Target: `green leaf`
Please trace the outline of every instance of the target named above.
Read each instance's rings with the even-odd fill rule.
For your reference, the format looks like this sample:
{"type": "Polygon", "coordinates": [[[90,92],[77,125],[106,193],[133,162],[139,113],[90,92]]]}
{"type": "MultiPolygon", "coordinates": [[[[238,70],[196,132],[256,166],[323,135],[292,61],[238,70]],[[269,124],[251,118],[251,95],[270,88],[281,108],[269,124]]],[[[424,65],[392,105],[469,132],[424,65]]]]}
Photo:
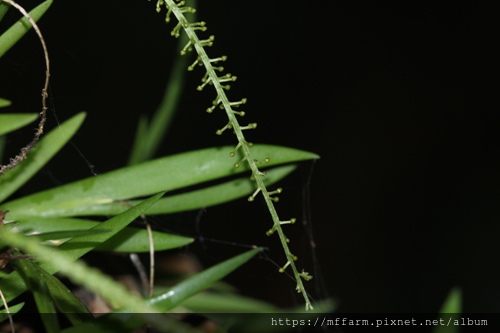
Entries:
{"type": "MultiPolygon", "coordinates": [[[[166,197],[160,200],[148,210],[147,214],[166,214],[205,208],[224,203],[250,195],[255,191],[255,183],[247,177],[244,177],[222,183],[222,184],[208,187],[198,190],[176,195],[166,197]]],[[[297,168],[293,165],[289,165],[271,169],[266,172],[266,176],[264,181],[267,186],[273,184],[282,179],[297,168]]],[[[117,205],[101,205],[95,208],[102,214],[112,212],[117,208],[117,205]]],[[[132,204],[136,201],[132,200],[132,204]]]]}
{"type": "MultiPolygon", "coordinates": [[[[159,328],[165,327],[165,318],[157,316],[147,316],[150,314],[167,311],[179,304],[187,298],[207,288],[216,281],[224,277],[254,256],[262,249],[254,249],[212,267],[186,280],[172,288],[165,294],[156,297],[146,302],[128,291],[121,285],[97,270],[91,269],[79,261],[73,262],[72,258],[76,252],[69,252],[63,253],[40,245],[36,242],[29,238],[0,228],[0,240],[10,246],[19,248],[28,253],[37,254],[44,265],[50,267],[47,271],[52,274],[51,270],[58,271],[66,275],[76,283],[81,284],[98,293],[105,299],[122,308],[122,315],[117,314],[118,317],[112,317],[112,327],[117,327],[124,319],[129,328],[131,323],[139,324],[147,322],[159,328]],[[142,314],[141,317],[131,316],[130,313],[142,314]]],[[[98,332],[92,329],[90,331],[87,322],[79,327],[88,330],[79,330],[82,332],[87,331],[98,332]]],[[[157,200],[159,195],[145,201],[150,205],[153,199],[157,200]]],[[[99,319],[93,322],[88,322],[91,328],[99,319]]],[[[9,289],[9,297],[13,292],[9,289]]],[[[140,209],[144,211],[145,206],[140,209]]],[[[2,279],[0,284],[6,280],[2,279]]]]}
{"type": "MultiPolygon", "coordinates": [[[[20,311],[23,307],[25,303],[23,302],[24,303],[20,303],[13,306],[9,306],[9,311],[11,315],[16,313],[20,311]]],[[[0,310],[0,323],[8,319],[8,315],[6,309],[2,309],[4,310],[0,310]]]]}
{"type": "MultiPolygon", "coordinates": [[[[32,26],[30,22],[24,17],[23,17],[0,36],[0,58],[13,46],[30,30],[32,26]]],[[[39,20],[42,16],[45,13],[52,3],[52,0],[49,0],[42,3],[31,11],[28,13],[35,22],[39,20]]]]}
{"type": "Polygon", "coordinates": [[[34,264],[39,274],[45,281],[49,289],[51,297],[56,303],[61,312],[64,313],[73,325],[78,325],[88,320],[92,320],[94,317],[91,313],[82,303],[61,281],[44,270],[38,265],[34,264]]]}
{"type": "MultiPolygon", "coordinates": [[[[105,242],[99,245],[94,249],[97,251],[107,251],[132,253],[141,253],[150,251],[149,237],[146,230],[134,228],[127,228],[105,242]]],[[[160,251],[173,249],[185,246],[193,242],[194,238],[190,238],[161,232],[153,232],[154,247],[155,251],[160,251]]]]}
{"type": "Polygon", "coordinates": [[[58,231],[35,234],[31,234],[27,236],[31,237],[35,237],[39,242],[51,240],[62,240],[72,238],[78,236],[89,235],[98,234],[96,233],[101,233],[104,231],[88,230],[73,230],[69,231],[58,231]]]}
{"type": "Polygon", "coordinates": [[[255,333],[253,332],[265,333],[290,332],[290,326],[282,325],[270,325],[271,319],[282,318],[287,318],[291,321],[296,319],[299,324],[301,320],[307,323],[313,323],[319,314],[325,314],[332,313],[335,308],[335,304],[330,300],[325,300],[319,302],[314,305],[314,310],[304,312],[304,307],[302,306],[289,309],[282,309],[272,312],[260,311],[254,312],[253,315],[249,313],[245,314],[233,313],[218,313],[208,312],[207,316],[218,323],[229,332],[234,333],[255,333]],[[265,312],[268,314],[263,314],[265,312]]]}
{"type": "MultiPolygon", "coordinates": [[[[460,320],[462,309],[462,294],[460,288],[454,287],[449,293],[439,312],[440,314],[440,318],[445,318],[445,315],[449,314],[449,316],[445,319],[447,322],[448,318],[452,324],[457,320],[460,320]]],[[[434,328],[433,333],[457,333],[461,330],[459,325],[451,325],[447,326],[439,325],[434,328]]]]}
{"type": "MultiPolygon", "coordinates": [[[[238,174],[248,170],[247,165],[236,169],[231,165],[236,161],[228,156],[233,147],[219,147],[193,151],[162,158],[92,177],[50,190],[41,192],[0,205],[0,209],[9,210],[10,219],[20,220],[24,217],[33,216],[60,216],[93,215],[99,210],[98,206],[147,195],[161,191],[170,191],[238,174]]],[[[251,149],[256,159],[263,160],[269,156],[273,157],[267,165],[270,166],[318,158],[315,154],[290,148],[266,145],[256,145],[251,149]]]]}
{"type": "Polygon", "coordinates": [[[0,99],[0,108],[2,108],[7,107],[11,105],[11,102],[8,100],[1,98],[0,99]]]}
{"type": "Polygon", "coordinates": [[[10,4],[0,1],[0,21],[1,21],[8,10],[10,6],[10,4]]]}
{"type": "Polygon", "coordinates": [[[279,312],[279,308],[271,304],[258,300],[234,294],[208,292],[204,292],[192,296],[182,303],[182,306],[196,313],[258,313],[267,312],[274,313],[279,312]]]}
{"type": "MultiPolygon", "coordinates": [[[[165,193],[161,192],[120,214],[102,223],[100,223],[90,229],[96,231],[102,231],[104,232],[89,236],[89,235],[78,236],[73,238],[59,246],[58,250],[74,260],[89,252],[101,243],[106,241],[123,229],[136,218],[140,215],[155,202],[165,193]]],[[[54,272],[53,269],[43,267],[50,273],[54,272]]]]}
{"type": "Polygon", "coordinates": [[[136,133],[129,159],[128,164],[131,165],[137,164],[147,160],[148,159],[144,157],[146,153],[142,150],[147,144],[148,137],[147,133],[148,125],[148,119],[145,115],[141,115],[138,121],[136,133]]]}
{"type": "MultiPolygon", "coordinates": [[[[147,321],[147,316],[142,317],[136,314],[114,314],[101,316],[95,320],[86,322],[80,325],[68,328],[63,330],[62,333],[86,333],[90,332],[95,333],[114,333],[133,332],[142,331],[137,329],[143,327],[147,321]]],[[[160,316],[163,323],[156,328],[153,332],[172,333],[205,333],[188,324],[181,321],[174,317],[166,316],[160,316]]],[[[151,314],[150,318],[159,319],[159,314],[151,314]]]]}
{"type": "MultiPolygon", "coordinates": [[[[167,214],[210,207],[216,205],[247,196],[255,191],[255,183],[251,181],[248,177],[243,177],[235,180],[228,181],[218,185],[210,186],[205,188],[184,193],[165,197],[160,200],[147,211],[148,215],[161,214],[167,214]]],[[[97,215],[106,216],[119,214],[126,209],[125,205],[118,203],[110,203],[87,207],[88,211],[87,215],[97,215]]],[[[284,166],[271,169],[266,172],[265,185],[272,185],[286,176],[293,171],[296,167],[292,165],[290,166],[284,166]]],[[[127,202],[133,205],[138,203],[135,199],[127,202]]]]}
{"type": "MultiPolygon", "coordinates": [[[[223,278],[236,269],[245,263],[263,249],[256,248],[211,267],[187,279],[170,289],[169,291],[147,300],[148,304],[164,312],[170,311],[190,297],[208,288],[214,283],[223,278]]],[[[87,332],[100,333],[105,333],[111,327],[115,328],[123,325],[130,330],[142,326],[145,322],[139,318],[133,318],[128,314],[123,312],[117,311],[110,314],[104,315],[93,322],[89,322],[63,331],[65,333],[83,333],[87,332]]]]}
{"type": "Polygon", "coordinates": [[[38,116],[37,114],[0,114],[0,136],[16,130],[36,120],[38,116]]]}
{"type": "MultiPolygon", "coordinates": [[[[90,274],[82,264],[71,265],[71,263],[91,250],[100,242],[105,241],[117,233],[136,218],[142,214],[151,205],[160,198],[163,193],[159,193],[113,218],[94,227],[97,230],[103,230],[107,232],[95,235],[76,237],[63,244],[55,249],[44,247],[38,244],[38,242],[28,237],[19,235],[11,232],[5,228],[0,228],[0,244],[8,245],[26,250],[27,253],[35,253],[46,258],[50,258],[50,262],[46,261],[40,266],[51,275],[60,270],[77,281],[85,280],[86,274],[90,274]],[[72,276],[76,272],[83,276],[72,276]],[[75,272],[71,272],[73,268],[75,272]]],[[[27,286],[16,270],[0,280],[0,290],[3,290],[5,298],[8,302],[26,290],[27,286]]],[[[94,287],[98,282],[98,277],[90,282],[94,287]]],[[[121,293],[119,297],[124,296],[121,293]]]]}
{"type": "MultiPolygon", "coordinates": [[[[41,317],[46,332],[51,333],[55,333],[60,331],[59,325],[54,304],[44,277],[42,276],[36,268],[36,264],[29,260],[15,260],[15,265],[23,278],[33,293],[33,294],[38,311],[38,313],[43,314],[41,317]]],[[[13,255],[22,255],[18,252],[13,255]]]]}
{"type": "Polygon", "coordinates": [[[76,132],[81,125],[85,117],[85,113],[80,113],[65,122],[57,128],[53,130],[45,136],[38,142],[36,147],[31,151],[28,158],[12,170],[6,171],[0,179],[0,203],[8,197],[23,185],[39,170],[65,145],[76,132]]]}
{"type": "Polygon", "coordinates": [[[4,215],[4,220],[3,227],[4,227],[9,230],[12,230],[14,228],[18,225],[19,225],[19,222],[14,221],[10,222],[4,222],[6,221],[5,218],[5,213],[4,215]]]}
{"type": "MultiPolygon", "coordinates": [[[[177,107],[184,85],[186,70],[189,64],[190,59],[189,55],[181,56],[180,52],[189,41],[189,37],[185,34],[181,34],[177,46],[176,58],[172,64],[172,68],[168,82],[160,105],[149,123],[145,117],[140,117],[134,143],[129,160],[129,166],[143,162],[152,158],[156,152],[169,128],[177,107]]],[[[196,3],[191,1],[190,7],[196,8],[196,3]]],[[[194,23],[196,20],[196,12],[191,17],[194,23]]]]}
{"type": "MultiPolygon", "coordinates": [[[[27,253],[31,253],[36,255],[41,265],[49,267],[47,270],[51,275],[55,270],[69,277],[74,283],[82,285],[100,295],[109,302],[121,307],[126,308],[132,313],[158,313],[158,310],[152,307],[137,295],[132,293],[123,286],[110,277],[104,274],[100,271],[89,267],[82,261],[74,261],[71,254],[69,255],[61,252],[41,245],[32,239],[23,235],[6,230],[0,228],[1,241],[10,246],[18,248],[27,253]]],[[[154,317],[148,317],[150,323],[156,326],[163,324],[162,318],[154,317]]],[[[150,204],[152,199],[159,199],[159,194],[151,199],[146,200],[145,203],[150,204]]],[[[130,211],[137,211],[134,206],[130,211]]],[[[11,294],[11,289],[7,291],[11,294]]]]}
{"type": "MultiPolygon", "coordinates": [[[[17,226],[18,230],[25,233],[50,233],[64,230],[70,232],[73,230],[87,230],[102,223],[90,220],[71,218],[52,218],[32,217],[23,219],[17,226]]],[[[146,230],[131,227],[127,227],[111,238],[96,247],[94,250],[101,251],[107,251],[133,253],[149,252],[149,237],[146,230]]],[[[160,251],[172,249],[184,246],[192,243],[194,239],[182,236],[153,231],[154,247],[155,251],[160,251]]]]}
{"type": "Polygon", "coordinates": [[[220,280],[245,263],[262,250],[261,248],[256,248],[234,257],[190,277],[173,287],[167,292],[148,300],[148,303],[163,311],[169,311],[181,304],[190,297],[208,288],[214,283],[220,280]]]}
{"type": "Polygon", "coordinates": [[[445,301],[440,310],[441,315],[442,314],[451,313],[461,313],[462,309],[461,308],[461,302],[462,294],[460,288],[456,287],[449,292],[449,293],[445,301]]]}

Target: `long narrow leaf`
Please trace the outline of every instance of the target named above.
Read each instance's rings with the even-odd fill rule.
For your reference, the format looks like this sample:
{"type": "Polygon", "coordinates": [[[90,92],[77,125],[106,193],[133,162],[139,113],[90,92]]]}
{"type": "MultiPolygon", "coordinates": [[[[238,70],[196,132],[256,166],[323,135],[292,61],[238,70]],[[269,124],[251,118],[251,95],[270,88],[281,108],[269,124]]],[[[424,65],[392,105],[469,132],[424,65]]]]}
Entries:
{"type": "Polygon", "coordinates": [[[61,312],[64,313],[73,325],[78,325],[88,320],[92,320],[94,317],[90,312],[74,294],[58,279],[47,272],[38,265],[34,263],[40,277],[44,279],[49,289],[51,297],[56,303],[61,312]]]}
{"type": "MultiPolygon", "coordinates": [[[[151,299],[147,300],[148,304],[162,311],[166,312],[171,310],[192,296],[208,288],[214,283],[220,280],[255,256],[262,249],[256,248],[220,263],[193,276],[185,280],[172,288],[168,291],[151,299]]],[[[99,333],[109,332],[105,331],[111,327],[121,326],[120,324],[125,325],[129,329],[140,327],[144,322],[137,318],[132,322],[130,316],[122,311],[102,316],[95,321],[83,324],[63,331],[65,333],[83,333],[88,332],[99,333]]]]}
{"type": "MultiPolygon", "coordinates": [[[[23,221],[17,225],[19,231],[27,233],[46,233],[55,232],[63,230],[69,231],[76,230],[87,230],[101,223],[91,220],[71,218],[52,218],[32,217],[23,219],[23,221]]],[[[149,252],[149,236],[147,230],[130,227],[126,227],[117,234],[101,244],[100,244],[93,250],[132,253],[149,252]]],[[[163,251],[181,247],[192,243],[194,239],[182,236],[169,234],[168,233],[153,231],[154,247],[155,251],[163,251]]]]}
{"type": "Polygon", "coordinates": [[[0,99],[0,108],[3,108],[11,105],[11,102],[8,100],[1,98],[0,99]]]}
{"type": "MultiPolygon", "coordinates": [[[[220,184],[181,194],[169,196],[161,199],[146,212],[150,215],[159,214],[167,214],[199,209],[209,207],[247,196],[255,191],[255,183],[251,181],[248,177],[243,177],[235,180],[228,181],[220,184]]],[[[68,215],[80,214],[102,216],[115,215],[122,212],[127,208],[122,204],[114,202],[114,203],[95,205],[77,209],[73,214],[68,213],[68,215]]],[[[267,171],[265,181],[266,185],[272,185],[292,172],[296,168],[293,165],[274,168],[267,171]]],[[[129,204],[137,204],[137,200],[129,200],[129,204]]]]}
{"type": "MultiPolygon", "coordinates": [[[[126,314],[113,314],[100,317],[95,320],[86,322],[80,325],[69,328],[63,330],[62,333],[117,333],[142,331],[137,329],[146,325],[147,319],[136,314],[128,313],[126,314]]],[[[169,316],[162,316],[161,319],[163,323],[160,327],[156,327],[156,331],[164,333],[205,333],[197,329],[186,323],[182,322],[176,318],[173,318],[169,316]]],[[[157,319],[161,315],[156,314],[152,314],[148,317],[157,319]]]]}
{"type": "Polygon", "coordinates": [[[148,302],[163,311],[169,311],[183,302],[190,297],[208,288],[214,283],[220,280],[245,263],[262,250],[261,248],[256,248],[227,260],[186,279],[184,281],[173,287],[167,292],[151,299],[148,302]]]}
{"type": "MultiPolygon", "coordinates": [[[[189,152],[150,161],[137,165],[121,169],[89,178],[50,190],[38,193],[0,205],[0,209],[9,210],[11,219],[21,220],[25,216],[59,216],[92,215],[92,208],[98,205],[149,195],[165,190],[169,191],[237,174],[247,170],[246,166],[234,168],[228,155],[233,147],[217,147],[189,152]]],[[[269,166],[318,158],[315,154],[290,148],[266,145],[255,145],[252,149],[254,156],[261,160],[265,160],[268,156],[272,156],[269,166]]]]}
{"type": "MultiPolygon", "coordinates": [[[[222,278],[247,261],[262,249],[255,249],[219,264],[196,275],[179,284],[166,293],[147,302],[126,290],[124,286],[119,284],[99,271],[91,269],[79,261],[75,262],[69,257],[59,251],[54,251],[40,245],[29,238],[9,231],[0,230],[1,240],[11,246],[18,247],[29,253],[36,253],[45,264],[55,268],[72,279],[76,284],[81,284],[98,293],[105,299],[122,308],[129,325],[131,316],[127,313],[146,314],[153,314],[175,306],[187,298],[208,287],[214,282],[222,278]]],[[[165,323],[162,317],[147,315],[135,318],[140,320],[133,323],[148,322],[159,328],[165,323]]],[[[117,325],[115,317],[113,327],[117,325]]]]}
{"type": "MultiPolygon", "coordinates": [[[[23,307],[25,303],[23,302],[24,303],[20,303],[13,306],[9,306],[9,311],[11,315],[16,313],[20,311],[23,307]]],[[[1,310],[0,311],[0,323],[8,319],[7,309],[3,309],[1,310]]]]}
{"type": "MultiPolygon", "coordinates": [[[[36,264],[28,260],[15,260],[15,264],[23,278],[29,286],[33,294],[37,308],[39,314],[43,314],[41,317],[46,332],[51,333],[55,333],[60,331],[59,323],[57,319],[56,310],[45,279],[41,276],[36,268],[36,264]]],[[[19,252],[14,254],[20,255],[19,252]]]]}
{"type": "MultiPolygon", "coordinates": [[[[42,263],[40,266],[50,274],[53,274],[60,270],[72,277],[76,279],[77,283],[87,275],[89,270],[84,264],[68,265],[93,249],[97,244],[93,238],[98,238],[98,241],[104,241],[110,238],[143,213],[151,205],[160,198],[163,193],[160,193],[131,208],[125,212],[109,220],[94,227],[98,230],[104,230],[108,232],[96,235],[89,240],[86,236],[80,237],[76,237],[65,243],[56,249],[51,249],[40,245],[35,241],[28,237],[19,235],[11,232],[5,228],[0,228],[0,242],[6,246],[11,246],[26,250],[27,253],[34,253],[50,260],[42,263]],[[73,277],[73,272],[66,272],[72,268],[82,276],[73,277]],[[81,242],[87,243],[83,247],[81,242]]],[[[0,280],[0,289],[4,291],[4,296],[8,302],[26,290],[27,286],[24,280],[20,277],[19,272],[15,271],[0,280]]],[[[95,279],[92,283],[98,283],[98,278],[95,279]]]]}
{"type": "Polygon", "coordinates": [[[10,4],[0,1],[0,21],[2,20],[10,6],[10,4]]]}
{"type": "Polygon", "coordinates": [[[42,233],[29,235],[29,236],[34,237],[39,241],[60,240],[62,240],[84,235],[91,235],[104,232],[105,231],[87,230],[73,230],[69,231],[58,231],[42,233]]]}
{"type": "MultiPolygon", "coordinates": [[[[89,236],[90,235],[77,236],[64,243],[58,247],[58,252],[62,253],[73,260],[79,258],[93,249],[98,245],[106,241],[126,227],[132,221],[140,215],[155,202],[165,193],[161,192],[124,212],[123,213],[93,227],[89,230],[100,231],[105,231],[100,233],[89,236]],[[80,246],[83,244],[87,244],[89,245],[80,246]]],[[[48,263],[44,268],[50,273],[56,272],[56,267],[50,265],[52,264],[48,263]]]]}
{"type": "Polygon", "coordinates": [[[449,293],[439,312],[439,313],[444,314],[452,313],[453,314],[457,314],[461,313],[462,309],[462,293],[460,288],[456,287],[454,287],[449,293]]]}
{"type": "MultiPolygon", "coordinates": [[[[236,310],[242,306],[234,303],[234,308],[227,311],[220,312],[210,311],[203,312],[209,318],[218,323],[224,332],[239,333],[252,333],[256,332],[263,333],[280,333],[290,332],[290,326],[282,325],[269,325],[275,317],[287,317],[290,322],[300,323],[302,321],[305,323],[313,323],[319,314],[330,314],[334,312],[336,305],[332,300],[323,300],[314,304],[314,310],[310,311],[304,312],[304,307],[300,306],[292,308],[282,308],[269,311],[262,309],[250,312],[242,311],[239,314],[236,310]]],[[[189,300],[199,297],[197,295],[189,300]]]]}
{"type": "MultiPolygon", "coordinates": [[[[5,32],[0,36],[0,58],[13,46],[30,30],[32,26],[30,22],[24,17],[23,17],[5,32]]],[[[42,16],[45,13],[52,3],[52,0],[47,0],[39,5],[31,11],[30,10],[29,14],[35,22],[39,20],[42,16]]]]}
{"type": "Polygon", "coordinates": [[[145,115],[141,115],[138,120],[136,132],[134,140],[129,158],[128,164],[131,165],[137,164],[147,160],[145,157],[143,157],[144,154],[141,149],[147,145],[147,141],[148,137],[147,133],[148,127],[148,117],[145,115]]]}
{"type": "MultiPolygon", "coordinates": [[[[157,309],[153,307],[138,296],[130,292],[126,288],[98,270],[89,267],[81,261],[74,261],[72,256],[46,247],[39,244],[34,240],[20,234],[8,231],[0,230],[1,241],[9,245],[21,249],[28,253],[32,253],[37,255],[42,266],[49,267],[48,272],[51,275],[54,271],[58,271],[71,279],[74,283],[82,285],[102,296],[106,300],[119,306],[127,309],[133,313],[158,313],[157,309]]],[[[158,318],[152,317],[153,323],[158,323],[158,318]]]]}
{"type": "MultiPolygon", "coordinates": [[[[461,289],[455,286],[449,293],[439,312],[439,316],[442,318],[446,315],[452,323],[460,320],[462,309],[462,296],[461,289]]],[[[432,332],[435,333],[458,333],[460,330],[460,326],[456,325],[446,326],[440,326],[435,327],[432,332]]]]}
{"type": "Polygon", "coordinates": [[[246,313],[279,312],[279,308],[271,304],[258,300],[236,294],[222,293],[204,292],[192,296],[182,303],[182,306],[196,313],[246,313]]]}
{"type": "MultiPolygon", "coordinates": [[[[118,234],[112,237],[95,248],[96,251],[109,251],[131,253],[129,252],[138,253],[146,253],[150,251],[149,237],[146,230],[134,228],[128,228],[123,230],[118,234]]],[[[160,251],[178,248],[185,246],[193,242],[193,238],[159,232],[153,232],[154,246],[155,251],[160,251]]]]}
{"type": "Polygon", "coordinates": [[[85,117],[85,113],[80,113],[65,122],[60,126],[49,133],[38,142],[36,147],[29,153],[29,158],[20,163],[15,169],[7,171],[0,179],[0,203],[8,197],[23,185],[39,170],[65,145],[78,129],[81,125],[85,117]]]}
{"type": "MultiPolygon", "coordinates": [[[[129,160],[129,166],[143,162],[152,158],[156,152],[169,128],[180,98],[184,84],[186,72],[190,60],[189,55],[181,56],[180,52],[189,41],[189,37],[185,34],[181,34],[177,46],[177,55],[172,64],[172,70],[160,105],[149,123],[145,117],[141,117],[139,123],[134,143],[129,160]]],[[[196,4],[194,0],[190,0],[188,6],[196,8],[196,4]]],[[[192,20],[196,22],[196,13],[193,13],[192,20]]]]}
{"type": "Polygon", "coordinates": [[[311,328],[319,314],[325,314],[332,313],[335,308],[335,303],[330,300],[325,300],[317,303],[315,306],[314,310],[305,312],[303,306],[297,307],[290,309],[282,309],[273,313],[264,314],[260,313],[248,314],[227,313],[223,314],[213,313],[208,313],[207,316],[220,323],[226,328],[228,332],[235,333],[252,333],[256,332],[263,333],[282,333],[289,332],[290,327],[283,325],[269,325],[276,316],[276,312],[287,318],[292,322],[292,320],[296,323],[304,322],[310,329],[311,328]],[[310,322],[311,326],[308,325],[310,322]]]}
{"type": "Polygon", "coordinates": [[[4,135],[8,133],[16,130],[36,120],[38,116],[37,114],[0,114],[0,135],[4,135]]]}

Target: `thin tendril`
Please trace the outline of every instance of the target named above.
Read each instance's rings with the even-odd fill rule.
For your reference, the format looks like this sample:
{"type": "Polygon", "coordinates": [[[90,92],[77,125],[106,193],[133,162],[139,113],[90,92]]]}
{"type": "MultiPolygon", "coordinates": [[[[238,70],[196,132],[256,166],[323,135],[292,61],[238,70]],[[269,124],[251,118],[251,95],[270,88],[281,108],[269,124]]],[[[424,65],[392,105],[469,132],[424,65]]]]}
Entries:
{"type": "Polygon", "coordinates": [[[40,30],[36,23],[24,8],[12,0],[0,0],[1,1],[9,4],[16,8],[30,23],[33,27],[41,42],[44,54],[46,66],[46,71],[44,85],[42,91],[42,110],[40,113],[40,120],[32,141],[22,148],[19,154],[12,158],[8,164],[0,166],[0,176],[5,172],[14,168],[23,160],[27,157],[28,153],[36,146],[36,144],[43,133],[46,120],[47,102],[50,71],[50,63],[46,43],[40,30]]]}

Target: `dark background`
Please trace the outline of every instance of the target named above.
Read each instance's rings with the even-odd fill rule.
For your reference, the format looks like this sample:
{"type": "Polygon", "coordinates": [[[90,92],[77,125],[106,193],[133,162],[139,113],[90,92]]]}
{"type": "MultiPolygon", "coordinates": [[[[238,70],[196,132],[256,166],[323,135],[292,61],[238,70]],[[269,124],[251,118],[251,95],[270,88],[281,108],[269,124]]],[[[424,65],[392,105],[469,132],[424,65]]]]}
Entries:
{"type": "MultiPolygon", "coordinates": [[[[239,77],[229,94],[235,99],[247,97],[247,120],[259,122],[258,129],[248,134],[250,140],[299,148],[322,155],[316,163],[305,163],[294,175],[281,182],[285,190],[277,207],[282,216],[297,216],[301,223],[287,229],[293,251],[299,255],[298,268],[304,267],[316,277],[307,285],[314,299],[333,297],[344,312],[436,312],[452,287],[459,286],[463,291],[465,312],[500,312],[499,266],[500,236],[499,130],[498,94],[498,1],[438,1],[423,3],[404,1],[242,1],[199,1],[199,14],[217,39],[209,54],[230,56],[225,68],[239,77]],[[313,260],[308,232],[312,229],[318,263],[313,260]]],[[[82,110],[88,112],[87,121],[72,141],[101,174],[126,164],[139,114],[152,114],[160,101],[176,46],[162,15],[155,12],[155,3],[143,0],[109,1],[56,1],[40,24],[48,44],[52,63],[51,104],[61,122],[82,110]]],[[[293,293],[293,281],[277,273],[273,261],[281,265],[284,260],[277,239],[263,236],[271,222],[262,203],[249,204],[244,200],[204,211],[156,218],[155,227],[201,238],[196,244],[182,251],[195,253],[206,267],[241,251],[242,244],[256,244],[269,247],[266,257],[246,265],[227,280],[247,294],[288,307],[301,302],[293,293]],[[226,241],[235,244],[219,244],[206,238],[226,241]]],[[[159,155],[236,142],[230,135],[216,136],[214,132],[225,123],[222,114],[207,115],[204,111],[214,97],[211,92],[197,93],[195,89],[203,72],[199,70],[188,74],[188,80],[178,113],[159,155]]],[[[1,60],[1,96],[13,100],[12,112],[33,112],[38,110],[43,77],[43,57],[35,34],[30,34],[1,60]]],[[[88,165],[70,145],[22,191],[22,195],[91,175],[88,165]]],[[[30,127],[8,137],[12,155],[32,133],[30,127]]],[[[11,10],[0,28],[20,17],[11,10]]],[[[50,111],[48,128],[57,125],[50,111]]]]}

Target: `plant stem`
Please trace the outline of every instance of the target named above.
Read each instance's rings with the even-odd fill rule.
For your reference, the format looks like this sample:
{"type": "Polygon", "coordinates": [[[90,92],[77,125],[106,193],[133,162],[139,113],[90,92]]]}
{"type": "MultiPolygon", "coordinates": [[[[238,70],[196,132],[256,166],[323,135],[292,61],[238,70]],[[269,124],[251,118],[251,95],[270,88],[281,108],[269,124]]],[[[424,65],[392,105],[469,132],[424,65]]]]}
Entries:
{"type": "MultiPolygon", "coordinates": [[[[200,40],[192,24],[188,22],[184,14],[186,12],[194,12],[194,9],[189,7],[181,7],[185,4],[181,2],[178,4],[171,0],[159,0],[157,9],[165,2],[168,11],[167,16],[167,23],[169,19],[168,15],[171,13],[176,17],[180,25],[190,39],[184,50],[189,51],[190,46],[194,47],[198,55],[197,62],[201,62],[207,71],[207,75],[204,80],[205,84],[201,86],[201,90],[206,83],[212,84],[217,92],[217,98],[214,102],[214,106],[221,105],[225,111],[229,121],[227,126],[222,130],[217,132],[219,134],[226,128],[232,129],[236,136],[238,141],[237,149],[241,148],[244,158],[248,164],[252,172],[253,178],[263,196],[273,221],[273,227],[268,234],[270,234],[276,231],[279,237],[287,259],[287,264],[279,271],[282,272],[290,265],[297,284],[296,290],[303,295],[305,303],[306,310],[312,310],[313,308],[310,300],[303,284],[302,278],[306,275],[307,279],[312,278],[306,272],[299,273],[295,264],[296,257],[291,252],[288,245],[288,239],[285,235],[282,229],[279,217],[274,205],[273,200],[263,181],[264,174],[259,169],[256,162],[251,153],[250,149],[251,145],[247,142],[243,133],[243,127],[239,124],[232,106],[226,94],[224,87],[221,83],[221,79],[217,74],[213,65],[214,59],[210,59],[205,49],[206,45],[210,46],[213,37],[204,41],[200,40]]],[[[178,25],[171,34],[178,35],[179,27],[178,25]]],[[[254,125],[249,128],[257,127],[254,125]]],[[[236,163],[235,167],[240,166],[236,163]]]]}

